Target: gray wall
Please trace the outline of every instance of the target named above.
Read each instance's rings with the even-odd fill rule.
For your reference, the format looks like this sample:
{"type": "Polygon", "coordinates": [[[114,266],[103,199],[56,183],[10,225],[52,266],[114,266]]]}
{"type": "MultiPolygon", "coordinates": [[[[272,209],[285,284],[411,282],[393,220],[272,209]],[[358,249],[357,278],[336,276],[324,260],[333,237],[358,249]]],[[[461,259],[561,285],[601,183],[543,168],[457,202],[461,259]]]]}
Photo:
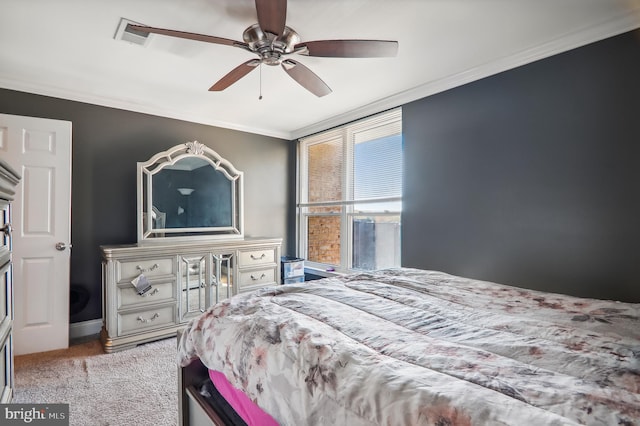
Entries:
{"type": "Polygon", "coordinates": [[[402,250],[404,266],[420,267],[530,288],[585,296],[640,302],[640,38],[638,33],[628,33],[512,70],[408,104],[403,109],[405,156],[402,250]]]}
{"type": "Polygon", "coordinates": [[[289,241],[290,211],[295,209],[290,204],[290,193],[294,192],[289,172],[296,159],[290,141],[193,123],[13,91],[0,89],[0,113],[68,120],[73,123],[72,162],[72,229],[71,284],[87,290],[90,296],[89,303],[84,310],[70,317],[72,322],[101,318],[101,294],[100,245],[131,243],[136,242],[136,163],[148,159],[157,152],[188,141],[197,140],[209,146],[243,172],[245,177],[245,235],[283,237],[283,254],[287,254],[289,241]]]}
{"type": "MultiPolygon", "coordinates": [[[[640,120],[635,119],[640,108],[640,48],[637,35],[626,34],[522,67],[403,106],[405,173],[402,237],[403,265],[437,270],[526,287],[585,296],[640,301],[640,250],[636,247],[640,237],[640,120]]],[[[247,235],[284,237],[283,254],[295,256],[295,145],[284,140],[64,100],[0,89],[0,112],[73,121],[72,234],[71,283],[86,288],[91,295],[88,308],[71,318],[72,322],[101,318],[101,301],[99,244],[135,243],[135,162],[146,160],[156,152],[193,139],[207,144],[245,173],[245,223],[247,235]]]]}

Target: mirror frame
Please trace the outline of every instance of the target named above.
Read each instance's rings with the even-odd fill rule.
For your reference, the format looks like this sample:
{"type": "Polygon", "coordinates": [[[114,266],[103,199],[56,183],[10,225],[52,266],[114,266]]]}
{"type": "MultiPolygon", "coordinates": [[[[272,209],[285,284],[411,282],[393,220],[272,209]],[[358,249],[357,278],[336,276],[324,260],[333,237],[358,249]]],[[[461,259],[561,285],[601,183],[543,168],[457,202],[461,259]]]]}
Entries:
{"type": "Polygon", "coordinates": [[[197,141],[193,141],[178,145],[156,154],[146,162],[137,162],[137,237],[138,243],[201,239],[233,239],[244,238],[244,227],[243,172],[239,171],[227,160],[223,158],[212,149],[197,141]],[[196,157],[206,160],[217,171],[222,172],[230,182],[232,191],[232,226],[214,227],[167,228],[153,229],[151,218],[153,196],[152,181],[153,176],[168,166],[172,165],[180,160],[189,157],[196,157]]]}

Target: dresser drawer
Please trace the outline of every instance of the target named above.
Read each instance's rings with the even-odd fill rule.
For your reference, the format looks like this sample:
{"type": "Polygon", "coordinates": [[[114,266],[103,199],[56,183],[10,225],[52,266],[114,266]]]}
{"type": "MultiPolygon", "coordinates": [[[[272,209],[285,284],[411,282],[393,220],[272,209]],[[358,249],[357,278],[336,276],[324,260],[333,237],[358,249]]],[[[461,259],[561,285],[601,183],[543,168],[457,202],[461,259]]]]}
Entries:
{"type": "Polygon", "coordinates": [[[139,305],[143,305],[151,303],[166,302],[174,300],[176,292],[175,289],[176,285],[175,280],[171,282],[151,283],[152,288],[144,294],[139,295],[136,289],[131,285],[123,284],[118,288],[117,295],[117,303],[118,309],[125,308],[131,308],[139,305]]]}
{"type": "Polygon", "coordinates": [[[143,273],[147,277],[153,277],[171,275],[176,275],[175,261],[175,257],[166,257],[164,258],[142,259],[123,261],[116,261],[116,278],[117,282],[130,281],[143,273]]]}
{"type": "Polygon", "coordinates": [[[9,314],[9,303],[7,291],[9,284],[10,264],[8,263],[0,268],[0,324],[9,314]]]}
{"type": "Polygon", "coordinates": [[[269,285],[271,284],[275,284],[276,280],[276,273],[275,268],[265,268],[249,271],[245,271],[243,270],[239,271],[239,287],[240,291],[248,287],[269,285]]]}
{"type": "Polygon", "coordinates": [[[251,267],[257,265],[271,264],[277,262],[276,255],[276,248],[266,248],[260,250],[240,251],[239,256],[239,264],[238,264],[240,268],[251,267]]]}
{"type": "MultiPolygon", "coordinates": [[[[5,389],[3,388],[12,387],[12,380],[11,376],[12,366],[12,358],[10,353],[9,346],[11,344],[9,341],[5,342],[0,351],[0,396],[5,389]]],[[[1,401],[3,403],[7,403],[11,401],[1,401]]]]}
{"type": "Polygon", "coordinates": [[[158,328],[175,324],[176,316],[176,303],[168,305],[163,305],[148,309],[134,312],[118,313],[118,335],[125,335],[158,328]]]}

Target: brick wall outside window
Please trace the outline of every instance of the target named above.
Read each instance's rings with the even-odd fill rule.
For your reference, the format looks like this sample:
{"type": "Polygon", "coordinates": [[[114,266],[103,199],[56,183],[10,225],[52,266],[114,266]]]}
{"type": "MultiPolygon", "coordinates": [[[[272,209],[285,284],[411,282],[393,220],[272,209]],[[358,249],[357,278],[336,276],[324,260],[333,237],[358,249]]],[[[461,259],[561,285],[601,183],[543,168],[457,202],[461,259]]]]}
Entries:
{"type": "MultiPolygon", "coordinates": [[[[331,141],[314,145],[309,148],[308,195],[310,202],[336,201],[342,199],[342,187],[343,149],[342,141],[331,141]]],[[[309,216],[308,221],[308,260],[321,263],[340,265],[340,216],[309,216]]],[[[340,213],[335,207],[313,207],[313,213],[340,213]]]]}
{"type": "Polygon", "coordinates": [[[334,265],[340,265],[340,216],[310,216],[308,219],[308,260],[316,262],[334,265]]]}

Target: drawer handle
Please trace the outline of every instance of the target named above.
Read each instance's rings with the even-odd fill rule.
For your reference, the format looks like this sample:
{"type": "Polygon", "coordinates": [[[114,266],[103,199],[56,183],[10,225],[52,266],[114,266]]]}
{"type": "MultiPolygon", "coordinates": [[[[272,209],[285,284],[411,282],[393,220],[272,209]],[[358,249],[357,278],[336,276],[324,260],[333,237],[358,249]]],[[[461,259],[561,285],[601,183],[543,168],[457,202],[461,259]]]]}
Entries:
{"type": "Polygon", "coordinates": [[[158,313],[154,313],[154,314],[150,319],[146,319],[141,316],[140,316],[136,319],[142,323],[148,323],[153,321],[158,318],[159,318],[159,314],[158,313]]]}
{"type": "Polygon", "coordinates": [[[138,294],[142,297],[152,296],[158,293],[160,291],[156,288],[155,288],[149,293],[138,294]]]}
{"type": "Polygon", "coordinates": [[[266,256],[266,254],[265,253],[261,253],[263,254],[259,257],[257,257],[252,254],[250,256],[251,259],[254,260],[260,260],[265,258],[266,256]]]}
{"type": "Polygon", "coordinates": [[[258,280],[259,280],[266,277],[266,274],[262,273],[260,277],[256,278],[253,274],[250,275],[251,279],[255,281],[258,280]]]}
{"type": "Polygon", "coordinates": [[[0,232],[2,232],[9,238],[11,238],[13,229],[11,224],[12,223],[8,222],[6,223],[0,227],[0,232]]]}
{"type": "Polygon", "coordinates": [[[142,268],[141,266],[137,265],[136,268],[138,270],[142,273],[143,273],[155,270],[155,269],[159,268],[159,266],[156,262],[155,264],[148,268],[142,268]]]}

